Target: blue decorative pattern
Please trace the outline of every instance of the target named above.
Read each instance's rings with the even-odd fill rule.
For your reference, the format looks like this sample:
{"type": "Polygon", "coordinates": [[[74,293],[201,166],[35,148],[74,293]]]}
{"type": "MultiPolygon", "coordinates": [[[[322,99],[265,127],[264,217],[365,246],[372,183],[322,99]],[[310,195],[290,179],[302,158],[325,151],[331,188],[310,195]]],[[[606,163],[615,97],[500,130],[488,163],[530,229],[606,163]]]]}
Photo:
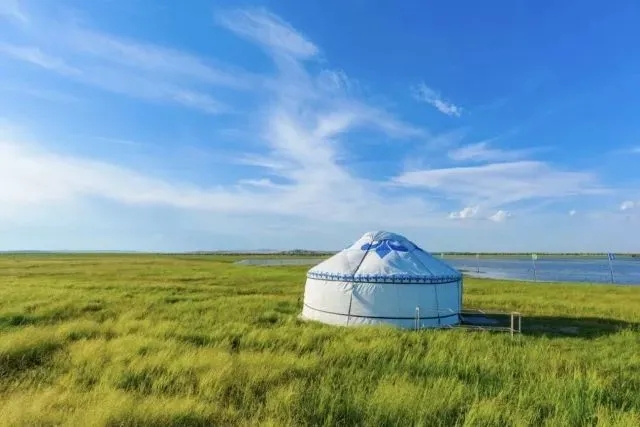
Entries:
{"type": "Polygon", "coordinates": [[[323,272],[318,272],[308,271],[307,278],[332,281],[341,281],[361,283],[376,283],[399,284],[437,284],[452,283],[456,282],[462,278],[461,274],[434,277],[432,276],[401,274],[387,274],[383,275],[375,274],[355,274],[357,275],[323,272]]]}
{"type": "Polygon", "coordinates": [[[400,243],[394,240],[385,239],[383,240],[378,240],[371,243],[366,243],[360,247],[362,250],[367,251],[373,249],[382,260],[385,256],[392,251],[407,252],[410,250],[400,243]]]}

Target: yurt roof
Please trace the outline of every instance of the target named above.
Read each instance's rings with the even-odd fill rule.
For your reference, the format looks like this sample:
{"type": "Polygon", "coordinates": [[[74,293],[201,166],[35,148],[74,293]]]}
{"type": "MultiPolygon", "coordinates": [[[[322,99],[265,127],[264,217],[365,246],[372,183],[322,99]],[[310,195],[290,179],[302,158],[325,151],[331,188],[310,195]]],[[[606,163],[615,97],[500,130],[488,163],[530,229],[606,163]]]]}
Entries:
{"type": "Polygon", "coordinates": [[[323,280],[378,283],[446,283],[459,280],[462,276],[460,272],[441,260],[436,258],[402,235],[385,231],[366,232],[362,237],[350,246],[310,269],[307,274],[308,278],[323,280]]]}

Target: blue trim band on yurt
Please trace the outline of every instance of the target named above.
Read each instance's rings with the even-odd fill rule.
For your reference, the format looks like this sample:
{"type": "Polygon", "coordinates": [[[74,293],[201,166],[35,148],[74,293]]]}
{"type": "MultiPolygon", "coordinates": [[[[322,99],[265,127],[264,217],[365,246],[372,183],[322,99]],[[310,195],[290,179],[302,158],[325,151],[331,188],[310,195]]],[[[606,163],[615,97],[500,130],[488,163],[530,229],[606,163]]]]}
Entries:
{"type": "Polygon", "coordinates": [[[391,283],[414,284],[433,284],[456,283],[461,279],[462,275],[456,275],[437,277],[429,276],[393,275],[379,275],[363,274],[355,275],[321,272],[308,272],[306,277],[320,280],[333,281],[347,281],[373,283],[391,283]]]}

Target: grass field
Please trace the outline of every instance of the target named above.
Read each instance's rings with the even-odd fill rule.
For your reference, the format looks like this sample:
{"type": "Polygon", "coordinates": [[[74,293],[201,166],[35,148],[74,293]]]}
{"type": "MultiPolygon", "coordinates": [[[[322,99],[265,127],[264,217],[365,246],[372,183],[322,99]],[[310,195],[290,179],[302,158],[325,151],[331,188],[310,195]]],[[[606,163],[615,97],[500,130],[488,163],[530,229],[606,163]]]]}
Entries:
{"type": "Polygon", "coordinates": [[[508,334],[454,330],[428,331],[400,331],[389,328],[336,328],[298,321],[306,267],[250,267],[233,265],[229,257],[136,255],[6,255],[0,257],[0,425],[252,425],[489,426],[522,425],[587,426],[640,426],[640,287],[626,286],[529,284],[465,279],[465,306],[523,312],[523,336],[512,340],[508,334]]]}

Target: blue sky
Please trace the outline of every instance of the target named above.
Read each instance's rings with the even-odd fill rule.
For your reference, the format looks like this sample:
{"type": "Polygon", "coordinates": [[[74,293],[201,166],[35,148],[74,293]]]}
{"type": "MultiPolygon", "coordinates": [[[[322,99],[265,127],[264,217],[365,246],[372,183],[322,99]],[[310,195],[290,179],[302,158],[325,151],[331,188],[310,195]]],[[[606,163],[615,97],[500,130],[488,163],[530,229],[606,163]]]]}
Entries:
{"type": "Polygon", "coordinates": [[[321,2],[267,1],[74,1],[0,0],[0,249],[69,249],[182,250],[284,248],[335,249],[348,245],[366,231],[382,229],[402,233],[428,250],[581,251],[640,251],[640,83],[640,57],[634,54],[640,34],[640,5],[633,1],[597,2],[405,2],[325,1],[321,2]]]}

